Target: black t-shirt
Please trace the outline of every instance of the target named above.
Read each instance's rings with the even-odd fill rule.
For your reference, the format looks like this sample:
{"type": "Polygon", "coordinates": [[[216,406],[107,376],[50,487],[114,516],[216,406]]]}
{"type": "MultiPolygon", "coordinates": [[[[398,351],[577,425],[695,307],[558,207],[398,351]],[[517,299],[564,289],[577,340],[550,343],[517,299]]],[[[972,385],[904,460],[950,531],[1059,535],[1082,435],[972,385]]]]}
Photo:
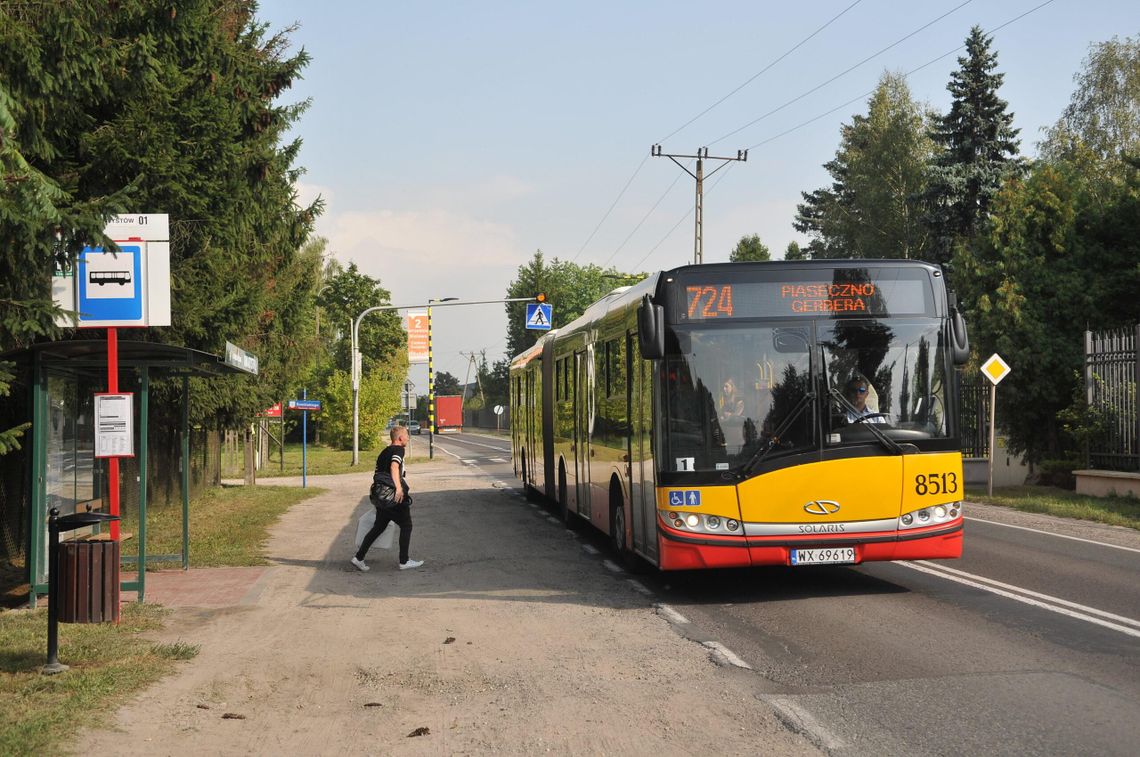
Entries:
{"type": "Polygon", "coordinates": [[[393,444],[384,449],[377,458],[373,481],[384,483],[395,488],[395,483],[392,479],[390,473],[392,461],[398,463],[401,481],[405,476],[404,457],[405,447],[393,444]]]}

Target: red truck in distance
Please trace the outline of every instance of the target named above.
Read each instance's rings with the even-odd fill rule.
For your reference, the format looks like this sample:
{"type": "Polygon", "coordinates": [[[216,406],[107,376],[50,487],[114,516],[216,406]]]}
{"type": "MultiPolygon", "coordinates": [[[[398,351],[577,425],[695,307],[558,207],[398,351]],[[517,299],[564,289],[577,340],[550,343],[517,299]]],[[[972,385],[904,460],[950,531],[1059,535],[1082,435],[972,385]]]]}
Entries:
{"type": "Polygon", "coordinates": [[[435,401],[436,425],[436,433],[458,432],[462,430],[463,423],[462,402],[462,397],[457,395],[449,396],[436,396],[435,401]]]}

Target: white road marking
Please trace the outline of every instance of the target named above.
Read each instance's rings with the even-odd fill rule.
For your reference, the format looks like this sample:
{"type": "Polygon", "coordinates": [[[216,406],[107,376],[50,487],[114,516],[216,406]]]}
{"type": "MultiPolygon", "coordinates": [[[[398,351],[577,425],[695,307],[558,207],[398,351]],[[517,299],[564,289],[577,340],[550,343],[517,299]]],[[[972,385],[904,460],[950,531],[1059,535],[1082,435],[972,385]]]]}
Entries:
{"type": "Polygon", "coordinates": [[[844,742],[824,727],[820,723],[810,712],[787,698],[781,697],[774,697],[766,699],[776,710],[778,715],[794,731],[805,734],[810,738],[822,749],[826,751],[838,750],[846,746],[844,742]]]}
{"type": "Polygon", "coordinates": [[[973,517],[965,517],[965,519],[974,521],[1037,533],[1096,545],[1106,547],[1133,552],[1140,553],[1140,549],[1127,547],[1083,538],[1060,534],[1028,527],[1015,525],[973,517]]]}
{"type": "Polygon", "coordinates": [[[505,452],[509,450],[509,448],[505,448],[500,445],[492,445],[471,441],[468,439],[452,439],[451,441],[454,443],[484,447],[495,450],[499,452],[505,452]]]}
{"type": "Polygon", "coordinates": [[[677,624],[687,624],[691,621],[667,604],[659,603],[654,606],[658,614],[666,618],[670,623],[677,624]]]}
{"type": "Polygon", "coordinates": [[[583,550],[592,555],[598,555],[599,551],[592,546],[587,544],[583,544],[582,547],[583,550]]]}
{"type": "Polygon", "coordinates": [[[751,670],[751,666],[721,644],[715,641],[705,641],[701,644],[723,657],[726,661],[734,666],[744,669],[751,670]]]}
{"type": "Polygon", "coordinates": [[[467,465],[474,466],[478,465],[477,464],[477,460],[473,459],[462,459],[462,462],[467,465]]]}
{"type": "Polygon", "coordinates": [[[489,462],[502,463],[507,463],[511,461],[498,457],[493,458],[488,458],[489,462]]]}
{"type": "Polygon", "coordinates": [[[634,579],[627,579],[627,581],[636,592],[646,596],[652,596],[652,591],[638,580],[634,579]]]}
{"type": "Polygon", "coordinates": [[[561,525],[561,521],[549,515],[545,515],[545,519],[554,524],[561,525]]]}
{"type": "Polygon", "coordinates": [[[612,572],[617,573],[623,573],[624,569],[615,563],[608,559],[603,561],[603,565],[612,572]]]}
{"type": "Polygon", "coordinates": [[[438,444],[434,447],[441,451],[453,457],[458,460],[462,460],[459,456],[453,453],[445,448],[438,445],[438,444]]]}
{"type": "Polygon", "coordinates": [[[942,566],[908,561],[900,561],[896,564],[953,581],[1076,619],[1102,626],[1140,639],[1140,621],[1127,618],[1053,597],[942,566]],[[1111,618],[1129,625],[1112,622],[1102,618],[1111,618]],[[1076,610],[1068,608],[1080,608],[1076,610]]]}

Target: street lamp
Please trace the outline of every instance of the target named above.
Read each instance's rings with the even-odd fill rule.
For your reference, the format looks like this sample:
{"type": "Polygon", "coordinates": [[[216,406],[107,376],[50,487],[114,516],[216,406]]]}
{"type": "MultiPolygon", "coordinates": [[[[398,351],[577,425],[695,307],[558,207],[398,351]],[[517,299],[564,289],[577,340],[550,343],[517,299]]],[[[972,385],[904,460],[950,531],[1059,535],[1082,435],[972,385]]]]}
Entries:
{"type": "MultiPolygon", "coordinates": [[[[361,364],[358,343],[359,322],[369,313],[386,310],[407,310],[413,308],[426,307],[422,305],[382,305],[368,308],[361,312],[351,323],[351,364],[353,403],[353,443],[352,466],[358,465],[359,459],[359,388],[361,376],[361,364]]],[[[429,393],[429,456],[433,454],[432,437],[434,430],[434,374],[432,360],[431,321],[431,307],[432,303],[462,306],[522,302],[545,302],[545,294],[533,297],[511,298],[496,300],[457,302],[457,297],[434,298],[427,301],[428,339],[429,393]]]]}
{"type": "MultiPolygon", "coordinates": [[[[382,305],[368,308],[363,311],[353,320],[350,331],[351,347],[351,370],[353,406],[353,437],[352,466],[358,465],[359,460],[359,401],[361,374],[361,359],[359,351],[359,326],[362,319],[369,313],[388,310],[405,310],[417,306],[403,305],[382,305]]],[[[456,301],[457,297],[450,297],[428,300],[428,353],[429,375],[429,411],[432,405],[431,340],[431,303],[438,303],[456,301]]],[[[431,429],[429,425],[429,451],[431,448],[431,429]]]]}
{"type": "Polygon", "coordinates": [[[428,369],[428,398],[429,420],[429,460],[434,458],[434,436],[435,424],[434,401],[434,373],[432,343],[432,304],[456,301],[458,297],[428,299],[427,316],[428,369]]]}

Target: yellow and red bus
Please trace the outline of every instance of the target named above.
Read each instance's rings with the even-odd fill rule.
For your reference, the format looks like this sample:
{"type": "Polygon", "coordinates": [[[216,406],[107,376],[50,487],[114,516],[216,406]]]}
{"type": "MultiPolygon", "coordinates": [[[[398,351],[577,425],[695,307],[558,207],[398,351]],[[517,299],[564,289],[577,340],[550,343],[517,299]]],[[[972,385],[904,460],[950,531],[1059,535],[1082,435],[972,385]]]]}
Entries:
{"type": "Polygon", "coordinates": [[[525,487],[555,501],[565,521],[585,521],[606,533],[621,556],[637,555],[663,570],[770,565],[858,564],[865,561],[961,557],[964,484],[959,440],[957,370],[968,358],[967,330],[939,266],[908,260],[828,260],[687,266],[653,274],[634,286],[617,289],[513,359],[510,367],[512,459],[525,487]]]}

